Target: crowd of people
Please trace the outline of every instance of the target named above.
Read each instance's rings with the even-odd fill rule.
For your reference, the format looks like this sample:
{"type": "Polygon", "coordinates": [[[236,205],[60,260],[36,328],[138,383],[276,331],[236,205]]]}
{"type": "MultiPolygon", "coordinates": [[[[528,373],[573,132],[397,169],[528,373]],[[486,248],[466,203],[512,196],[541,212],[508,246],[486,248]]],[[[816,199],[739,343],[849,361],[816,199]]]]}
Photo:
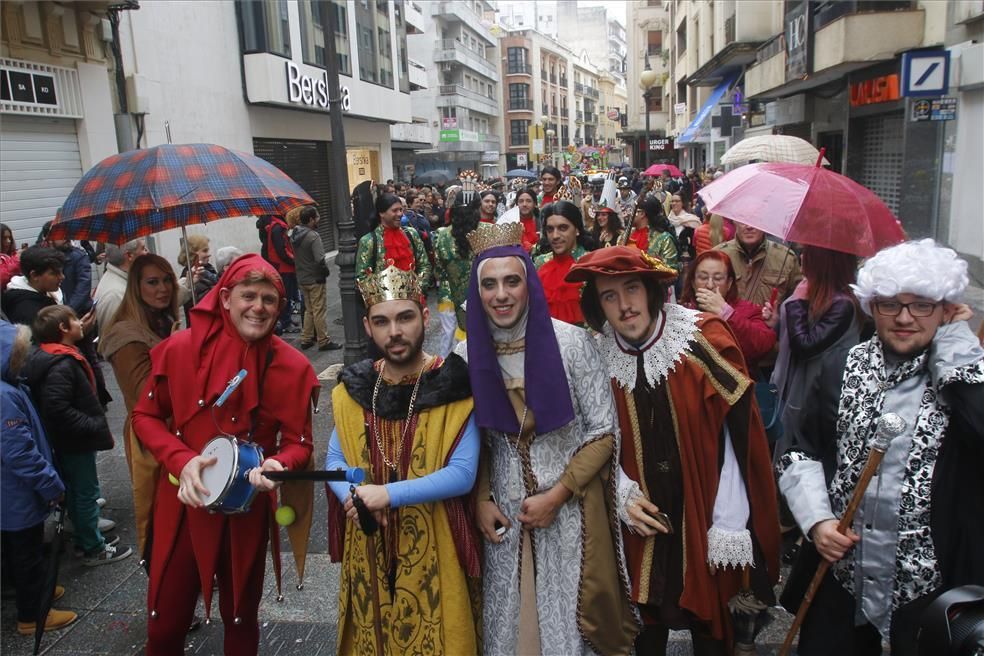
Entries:
{"type": "MultiPolygon", "coordinates": [[[[123,439],[133,489],[138,551],[149,576],[147,654],[180,654],[201,595],[208,615],[217,588],[227,654],[256,654],[266,550],[284,508],[295,554],[306,550],[313,486],[304,480],[281,484],[282,474],[313,470],[314,441],[327,440],[326,470],[361,468],[364,484],[329,483],[329,553],[340,564],[338,653],[665,654],[670,630],[688,630],[697,655],[754,651],[754,633],[738,631],[733,600],[753,599],[752,620],[779,601],[794,613],[820,560],[834,563],[802,624],[799,654],[877,654],[886,640],[895,654],[917,654],[920,612],[941,593],[956,586],[984,583],[980,538],[984,537],[984,348],[969,326],[967,263],[929,239],[898,244],[868,259],[818,247],[783,244],[751,226],[706,212],[696,194],[705,177],[617,178],[613,205],[596,185],[545,167],[535,183],[480,182],[471,171],[447,189],[386,183],[353,205],[366,216],[355,259],[371,358],[343,368],[330,395],[335,425],[330,436],[313,435],[312,414],[321,387],[303,350],[339,348],[328,333],[325,282],[329,274],[315,206],[257,220],[261,255],[212,250],[207,237],[189,237],[176,270],[139,240],[92,254],[106,261],[94,287],[87,250],[64,241],[16,251],[2,226],[5,277],[2,309],[3,493],[22,502],[2,509],[3,556],[17,594],[19,632],[33,632],[37,622],[43,524],[52,505],[65,504],[85,565],[114,563],[132,554],[101,520],[95,452],[113,448],[99,361],[111,364],[127,410],[123,439]],[[255,496],[233,512],[211,503],[205,478],[217,460],[204,449],[217,433],[263,449],[244,477],[255,496]],[[882,414],[898,414],[904,426],[885,454],[877,485],[855,490],[882,414]],[[423,349],[433,293],[441,332],[435,354],[423,349]],[[854,492],[863,495],[852,525],[838,530],[854,492]],[[793,565],[777,600],[780,561],[793,565]],[[299,330],[297,349],[279,337],[299,330]]],[[[72,623],[75,614],[55,609],[43,621],[49,630],[72,623]]]]}

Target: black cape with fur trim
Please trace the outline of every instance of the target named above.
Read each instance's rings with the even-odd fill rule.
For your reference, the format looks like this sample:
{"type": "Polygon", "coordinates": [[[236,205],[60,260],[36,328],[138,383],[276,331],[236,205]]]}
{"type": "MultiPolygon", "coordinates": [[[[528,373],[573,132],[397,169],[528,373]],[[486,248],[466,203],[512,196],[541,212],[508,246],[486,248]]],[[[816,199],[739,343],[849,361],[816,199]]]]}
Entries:
{"type": "MultiPolygon", "coordinates": [[[[467,365],[461,357],[451,353],[438,368],[423,373],[413,410],[418,412],[468,398],[472,395],[467,365]]],[[[338,377],[339,382],[344,385],[350,396],[364,409],[372,411],[373,390],[379,375],[372,360],[366,359],[342,369],[338,377]]],[[[406,417],[414,384],[380,385],[375,411],[377,417],[392,420],[402,420],[406,417]]]]}

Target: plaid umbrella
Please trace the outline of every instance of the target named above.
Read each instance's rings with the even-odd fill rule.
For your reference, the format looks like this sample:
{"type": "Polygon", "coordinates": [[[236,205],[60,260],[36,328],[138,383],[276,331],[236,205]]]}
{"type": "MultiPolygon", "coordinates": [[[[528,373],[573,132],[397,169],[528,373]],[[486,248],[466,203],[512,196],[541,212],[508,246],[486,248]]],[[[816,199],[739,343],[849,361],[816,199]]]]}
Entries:
{"type": "MultiPolygon", "coordinates": [[[[741,164],[758,161],[765,162],[779,162],[805,164],[814,164],[820,156],[819,151],[810,143],[798,137],[787,135],[760,135],[742,140],[730,148],[721,158],[721,163],[726,165],[741,164]]],[[[829,166],[830,162],[824,158],[821,163],[829,166]]]]}
{"type": "Polygon", "coordinates": [[[143,236],[175,228],[229,217],[272,214],[283,215],[293,208],[315,202],[297,183],[270,163],[260,158],[212,144],[165,144],[151,148],[130,151],[109,157],[93,167],[83,176],[57,213],[49,237],[57,239],[82,239],[119,244],[143,236]]]}

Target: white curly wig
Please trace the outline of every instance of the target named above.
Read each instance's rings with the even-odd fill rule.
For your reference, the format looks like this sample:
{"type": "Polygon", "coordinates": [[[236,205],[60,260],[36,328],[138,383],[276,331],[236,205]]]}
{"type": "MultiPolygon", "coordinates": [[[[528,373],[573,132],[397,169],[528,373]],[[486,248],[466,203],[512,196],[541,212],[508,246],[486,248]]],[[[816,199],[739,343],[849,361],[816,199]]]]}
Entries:
{"type": "Polygon", "coordinates": [[[857,283],[851,286],[865,313],[871,315],[871,302],[877,298],[890,298],[899,294],[909,293],[937,301],[959,302],[969,282],[966,262],[958,257],[952,249],[939,246],[932,238],[904,243],[884,249],[865,262],[858,274],[857,283]]]}

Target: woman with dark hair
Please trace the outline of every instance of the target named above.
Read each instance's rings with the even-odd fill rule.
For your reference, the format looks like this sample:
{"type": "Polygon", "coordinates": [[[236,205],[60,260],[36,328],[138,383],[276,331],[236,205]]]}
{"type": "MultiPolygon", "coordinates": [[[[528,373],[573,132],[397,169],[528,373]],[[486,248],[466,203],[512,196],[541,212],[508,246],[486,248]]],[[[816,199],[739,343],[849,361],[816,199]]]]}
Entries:
{"type": "Polygon", "coordinates": [[[129,270],[126,289],[122,302],[107,326],[102,328],[98,351],[110,361],[124,398],[127,414],[124,430],[124,445],[131,476],[139,553],[143,555],[148,542],[148,527],[159,474],[159,465],[152,455],[146,451],[133,432],[131,424],[131,414],[151,370],[150,350],[177,329],[179,306],[176,275],[168,261],[156,254],[146,254],[134,259],[129,270]]]}
{"type": "Polygon", "coordinates": [[[360,238],[357,249],[356,262],[357,280],[362,281],[372,272],[380,272],[391,264],[404,271],[415,271],[420,281],[422,290],[426,293],[431,284],[431,265],[422,239],[414,228],[400,226],[403,215],[403,203],[400,198],[392,194],[384,193],[375,200],[375,213],[371,223],[371,230],[360,238]]]}
{"type": "Polygon", "coordinates": [[[11,229],[5,224],[0,223],[0,290],[6,290],[7,285],[13,277],[20,274],[19,258],[11,229]]]}
{"type": "Polygon", "coordinates": [[[670,224],[659,200],[651,196],[645,196],[637,203],[632,225],[623,232],[620,241],[620,245],[634,245],[651,256],[656,257],[679,272],[680,268],[677,243],[670,224]]]}
{"type": "MultiPolygon", "coordinates": [[[[863,324],[861,311],[850,285],[856,281],[857,259],[854,255],[806,245],[801,255],[804,278],[791,295],[780,307],[778,322],[772,316],[771,323],[779,326],[779,352],[770,381],[778,387],[780,401],[783,405],[782,422],[784,427],[796,426],[814,381],[819,374],[825,353],[834,350],[849,349],[860,342],[863,324]]],[[[791,430],[784,430],[784,434],[777,444],[775,453],[780,455],[785,452],[791,439],[791,430]]]]}
{"type": "Polygon", "coordinates": [[[619,214],[611,208],[602,207],[597,210],[595,225],[592,231],[592,236],[597,243],[599,248],[614,246],[618,244],[618,241],[623,231],[623,226],[619,214]]]}
{"type": "Polygon", "coordinates": [[[577,260],[593,247],[584,228],[580,210],[572,202],[560,200],[545,206],[542,211],[543,225],[542,250],[544,241],[548,246],[543,255],[536,257],[534,262],[545,293],[550,313],[553,318],[577,325],[583,325],[584,319],[580,306],[581,283],[568,283],[563,279],[577,260]]]}
{"type": "Polygon", "coordinates": [[[700,254],[687,270],[679,302],[686,307],[713,314],[725,320],[734,332],[750,373],[756,374],[758,361],[772,350],[777,340],[775,332],[765,323],[759,306],[742,299],[738,295],[735,273],[729,256],[723,252],[711,250],[700,254]]]}
{"type": "Polygon", "coordinates": [[[438,301],[438,309],[442,327],[442,336],[438,352],[443,357],[448,356],[456,341],[465,340],[465,312],[463,305],[467,297],[473,257],[472,251],[466,235],[479,225],[479,198],[474,198],[468,205],[457,204],[450,209],[451,225],[437,230],[434,240],[435,256],[435,274],[437,279],[438,301]]]}
{"type": "Polygon", "coordinates": [[[530,253],[540,239],[538,222],[539,216],[537,205],[536,194],[531,187],[524,187],[517,192],[514,200],[516,205],[519,209],[519,221],[524,227],[522,242],[524,248],[530,253]]]}

